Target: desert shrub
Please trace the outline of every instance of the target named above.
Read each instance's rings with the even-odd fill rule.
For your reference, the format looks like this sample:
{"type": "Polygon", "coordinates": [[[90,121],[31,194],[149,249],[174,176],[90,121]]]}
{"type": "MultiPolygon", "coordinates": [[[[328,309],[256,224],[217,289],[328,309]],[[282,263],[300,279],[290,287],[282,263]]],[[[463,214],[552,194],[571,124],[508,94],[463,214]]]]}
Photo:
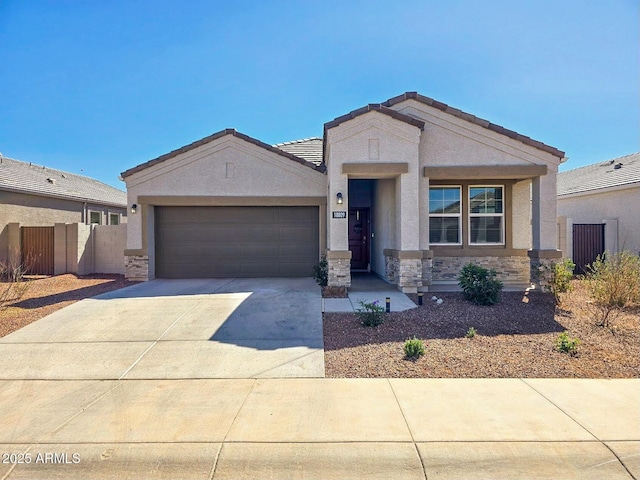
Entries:
{"type": "Polygon", "coordinates": [[[24,296],[32,284],[25,277],[29,267],[26,263],[15,266],[11,266],[4,263],[0,263],[0,280],[7,282],[0,287],[0,311],[5,309],[10,305],[21,300],[24,296]]]}
{"type": "Polygon", "coordinates": [[[324,287],[328,285],[328,265],[327,261],[324,257],[321,261],[316,263],[313,268],[313,276],[315,280],[319,285],[324,287]]]}
{"type": "Polygon", "coordinates": [[[459,281],[458,285],[462,288],[464,294],[467,299],[479,305],[492,305],[498,302],[500,292],[503,287],[503,283],[496,278],[497,274],[494,269],[489,270],[477,265],[470,263],[462,269],[458,279],[459,281]]]}
{"type": "Polygon", "coordinates": [[[571,282],[575,265],[571,260],[567,259],[560,263],[552,262],[548,265],[543,265],[541,274],[545,291],[552,293],[557,304],[561,304],[561,298],[560,294],[569,292],[572,290],[572,286],[571,282]]]}
{"type": "Polygon", "coordinates": [[[593,299],[592,312],[599,326],[609,326],[612,320],[616,317],[618,309],[640,302],[640,257],[628,251],[623,251],[618,253],[601,255],[591,264],[586,267],[586,274],[583,278],[589,293],[593,299]]]}
{"type": "Polygon", "coordinates": [[[581,343],[579,339],[575,338],[570,338],[567,331],[565,331],[558,336],[555,343],[556,348],[558,351],[572,355],[576,355],[578,345],[581,343]]]}
{"type": "Polygon", "coordinates": [[[417,358],[420,356],[425,354],[425,346],[422,340],[418,339],[415,336],[413,339],[409,339],[405,341],[404,346],[404,351],[405,355],[409,358],[417,358]]]}
{"type": "Polygon", "coordinates": [[[474,338],[477,333],[477,332],[474,327],[469,327],[465,335],[465,337],[470,339],[474,338]]]}
{"type": "Polygon", "coordinates": [[[379,301],[375,300],[374,302],[369,302],[359,301],[361,308],[357,309],[357,313],[361,321],[362,325],[372,327],[378,326],[384,322],[385,308],[379,305],[379,301]]]}

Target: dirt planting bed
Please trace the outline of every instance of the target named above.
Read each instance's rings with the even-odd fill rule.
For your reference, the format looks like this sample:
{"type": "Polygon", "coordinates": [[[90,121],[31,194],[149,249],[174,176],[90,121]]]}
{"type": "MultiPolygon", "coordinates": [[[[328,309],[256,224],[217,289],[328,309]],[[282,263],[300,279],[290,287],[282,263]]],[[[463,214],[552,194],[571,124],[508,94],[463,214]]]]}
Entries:
{"type": "Polygon", "coordinates": [[[325,364],[327,377],[486,377],[623,378],[640,377],[640,307],[629,308],[619,314],[610,328],[596,326],[589,298],[579,281],[574,281],[575,291],[565,295],[561,307],[555,306],[551,295],[539,292],[520,293],[502,292],[500,303],[491,307],[470,304],[460,293],[437,293],[444,303],[438,304],[425,294],[424,305],[408,311],[389,314],[384,324],[373,328],[362,326],[356,314],[324,313],[325,364]],[[554,346],[558,335],[564,331],[581,341],[575,356],[557,351],[554,346]],[[415,336],[426,343],[426,354],[416,360],[406,359],[403,349],[404,341],[415,336]],[[472,339],[465,336],[471,326],[478,332],[472,339]]]}

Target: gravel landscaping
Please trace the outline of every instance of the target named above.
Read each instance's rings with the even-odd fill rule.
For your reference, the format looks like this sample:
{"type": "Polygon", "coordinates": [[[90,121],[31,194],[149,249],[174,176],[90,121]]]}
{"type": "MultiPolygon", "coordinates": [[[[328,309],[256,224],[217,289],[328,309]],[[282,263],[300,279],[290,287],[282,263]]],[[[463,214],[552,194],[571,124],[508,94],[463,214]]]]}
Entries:
{"type": "MultiPolygon", "coordinates": [[[[438,304],[431,300],[431,294],[424,295],[424,305],[412,310],[388,314],[384,324],[373,328],[362,326],[356,314],[324,313],[325,368],[327,377],[423,377],[450,378],[454,377],[623,378],[640,377],[640,307],[630,308],[620,313],[610,328],[596,326],[591,313],[590,300],[579,281],[574,281],[575,291],[564,295],[562,306],[556,307],[550,294],[539,292],[520,293],[503,291],[499,304],[492,306],[477,306],[465,300],[461,293],[437,293],[444,303],[438,304]],[[575,356],[555,350],[555,339],[564,331],[581,341],[575,356]],[[403,349],[404,341],[415,336],[425,342],[427,352],[416,360],[406,359],[403,349]],[[471,326],[478,332],[473,338],[467,338],[466,334],[471,326]]],[[[411,297],[417,304],[417,296],[411,297]]]]}
{"type": "MultiPolygon", "coordinates": [[[[30,283],[23,298],[12,303],[6,309],[0,310],[0,338],[77,301],[137,283],[125,280],[123,275],[101,275],[79,276],[71,274],[65,274],[48,277],[34,277],[24,280],[30,283]]],[[[5,291],[8,285],[6,282],[0,282],[0,291],[5,291]]]]}

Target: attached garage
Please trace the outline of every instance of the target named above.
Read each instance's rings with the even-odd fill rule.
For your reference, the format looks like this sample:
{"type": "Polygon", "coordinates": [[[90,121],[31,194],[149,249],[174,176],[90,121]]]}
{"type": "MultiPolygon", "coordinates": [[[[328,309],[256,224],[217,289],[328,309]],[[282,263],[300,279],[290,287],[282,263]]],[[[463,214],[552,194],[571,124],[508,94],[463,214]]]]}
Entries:
{"type": "Polygon", "coordinates": [[[237,277],[309,277],[319,257],[319,208],[315,206],[169,206],[155,207],[155,224],[156,278],[214,278],[237,277]]]}

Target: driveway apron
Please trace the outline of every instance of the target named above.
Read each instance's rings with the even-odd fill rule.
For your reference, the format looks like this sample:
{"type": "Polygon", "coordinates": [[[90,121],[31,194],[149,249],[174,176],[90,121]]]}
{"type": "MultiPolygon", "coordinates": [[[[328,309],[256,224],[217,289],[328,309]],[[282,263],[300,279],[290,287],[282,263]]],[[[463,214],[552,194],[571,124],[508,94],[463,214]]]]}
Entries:
{"type": "Polygon", "coordinates": [[[154,280],[80,301],[5,337],[0,340],[0,379],[78,380],[252,378],[324,377],[324,362],[320,290],[311,278],[253,279],[154,280]]]}

